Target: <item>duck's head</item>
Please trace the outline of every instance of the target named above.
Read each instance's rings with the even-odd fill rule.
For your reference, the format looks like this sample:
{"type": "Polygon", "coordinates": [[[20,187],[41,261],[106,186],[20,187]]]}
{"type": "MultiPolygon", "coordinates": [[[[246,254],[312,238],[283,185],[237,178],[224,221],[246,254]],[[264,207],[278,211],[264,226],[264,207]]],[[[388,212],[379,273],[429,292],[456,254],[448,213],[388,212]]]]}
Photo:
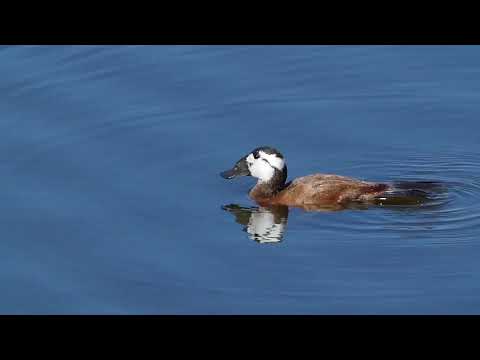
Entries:
{"type": "Polygon", "coordinates": [[[281,182],[285,182],[287,177],[287,167],[283,156],[277,149],[267,146],[263,146],[255,149],[251,152],[237,161],[233,168],[223,172],[219,175],[226,179],[231,179],[240,176],[251,176],[257,178],[261,182],[269,182],[273,179],[280,180],[281,182]]]}

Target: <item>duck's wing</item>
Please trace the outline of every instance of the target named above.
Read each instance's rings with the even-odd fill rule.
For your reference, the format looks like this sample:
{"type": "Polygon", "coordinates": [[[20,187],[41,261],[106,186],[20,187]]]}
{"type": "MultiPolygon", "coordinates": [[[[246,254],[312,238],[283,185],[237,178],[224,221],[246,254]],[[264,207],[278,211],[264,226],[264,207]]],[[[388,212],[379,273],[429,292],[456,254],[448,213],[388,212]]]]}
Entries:
{"type": "Polygon", "coordinates": [[[388,185],[367,182],[344,176],[329,174],[315,174],[295,179],[283,192],[281,201],[292,203],[299,205],[310,204],[331,204],[342,203],[350,201],[366,200],[368,197],[372,197],[388,188],[388,185]]]}

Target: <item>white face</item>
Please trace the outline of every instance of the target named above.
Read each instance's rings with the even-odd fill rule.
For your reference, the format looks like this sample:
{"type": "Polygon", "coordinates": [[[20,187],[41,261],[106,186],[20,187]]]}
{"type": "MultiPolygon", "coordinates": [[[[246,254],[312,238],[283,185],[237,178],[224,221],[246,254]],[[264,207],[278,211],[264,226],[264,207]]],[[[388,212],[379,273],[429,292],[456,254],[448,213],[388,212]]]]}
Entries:
{"type": "Polygon", "coordinates": [[[258,178],[262,182],[267,182],[273,177],[275,170],[273,169],[283,170],[285,164],[283,159],[274,154],[268,154],[260,150],[259,153],[260,157],[257,159],[254,158],[253,154],[249,154],[246,159],[248,166],[250,172],[252,176],[258,178]]]}

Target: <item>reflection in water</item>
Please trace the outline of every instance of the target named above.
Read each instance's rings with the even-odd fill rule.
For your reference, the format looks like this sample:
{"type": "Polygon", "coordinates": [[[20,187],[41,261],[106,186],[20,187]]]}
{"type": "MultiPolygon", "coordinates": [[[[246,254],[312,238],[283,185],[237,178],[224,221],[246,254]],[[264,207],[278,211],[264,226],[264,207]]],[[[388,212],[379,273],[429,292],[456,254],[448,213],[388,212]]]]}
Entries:
{"type": "Polygon", "coordinates": [[[234,215],[237,223],[245,226],[243,230],[248,233],[250,238],[260,243],[277,243],[282,240],[288,217],[288,207],[284,206],[260,207],[244,207],[234,204],[222,206],[222,209],[226,210],[234,215]]]}
{"type": "MultiPolygon", "coordinates": [[[[353,202],[326,206],[324,205],[312,204],[301,206],[304,211],[327,212],[345,210],[366,210],[373,207],[379,207],[393,211],[410,211],[414,209],[422,209],[431,211],[436,208],[440,208],[445,204],[447,188],[445,184],[438,182],[429,182],[425,181],[413,182],[395,182],[396,191],[392,192],[369,203],[363,202],[353,202]]],[[[246,207],[235,204],[222,206],[222,209],[229,212],[235,216],[236,222],[244,226],[243,230],[247,232],[250,238],[260,243],[277,243],[282,241],[288,220],[289,208],[286,206],[280,206],[246,207]]]]}
{"type": "MultiPolygon", "coordinates": [[[[244,226],[243,230],[247,232],[250,238],[260,243],[277,243],[282,241],[288,219],[289,209],[287,206],[251,207],[245,207],[235,204],[222,206],[222,209],[231,213],[235,216],[236,222],[244,226]]],[[[347,205],[330,206],[306,205],[302,208],[306,211],[327,212],[349,209],[366,210],[370,205],[363,203],[352,203],[347,205]]]]}

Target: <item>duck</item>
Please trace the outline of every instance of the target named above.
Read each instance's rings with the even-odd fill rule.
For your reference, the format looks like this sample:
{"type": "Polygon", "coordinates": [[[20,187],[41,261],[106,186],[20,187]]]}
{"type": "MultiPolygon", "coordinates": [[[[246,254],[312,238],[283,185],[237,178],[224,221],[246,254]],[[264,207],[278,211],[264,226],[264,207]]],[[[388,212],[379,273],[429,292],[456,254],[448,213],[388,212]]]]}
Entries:
{"type": "Polygon", "coordinates": [[[250,176],[257,179],[257,183],[249,192],[249,197],[261,206],[280,206],[301,207],[308,210],[313,210],[323,208],[343,208],[349,204],[358,203],[380,202],[401,195],[411,195],[413,190],[425,193],[421,190],[409,189],[404,183],[401,191],[393,184],[365,181],[341,175],[317,173],[297,178],[287,183],[287,165],[284,157],[280,151],[270,146],[260,146],[238,160],[231,169],[221,172],[219,176],[229,180],[244,176],[250,176]]]}

